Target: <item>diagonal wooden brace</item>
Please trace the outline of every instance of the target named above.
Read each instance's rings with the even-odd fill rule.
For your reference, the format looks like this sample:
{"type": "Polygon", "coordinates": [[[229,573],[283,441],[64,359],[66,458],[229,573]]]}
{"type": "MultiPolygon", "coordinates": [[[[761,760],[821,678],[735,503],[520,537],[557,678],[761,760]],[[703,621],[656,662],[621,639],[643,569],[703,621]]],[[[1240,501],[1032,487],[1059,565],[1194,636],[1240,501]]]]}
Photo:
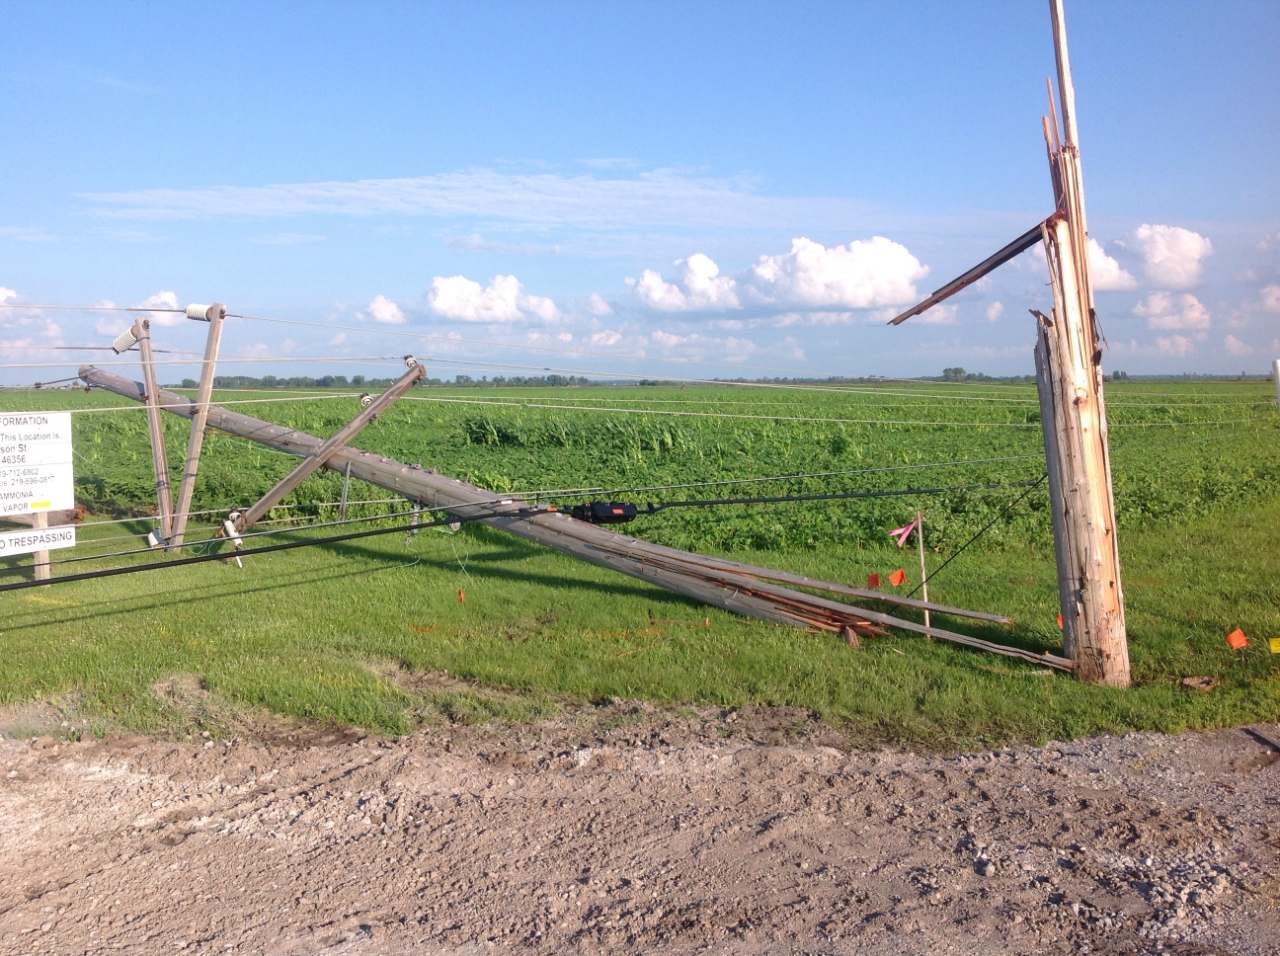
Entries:
{"type": "Polygon", "coordinates": [[[309,476],[324,465],[332,455],[345,445],[407,391],[426,374],[425,367],[410,355],[405,358],[410,369],[346,425],[320,446],[314,453],[303,460],[298,466],[248,509],[232,517],[228,522],[235,531],[241,532],[257,523],[274,507],[309,476]]]}

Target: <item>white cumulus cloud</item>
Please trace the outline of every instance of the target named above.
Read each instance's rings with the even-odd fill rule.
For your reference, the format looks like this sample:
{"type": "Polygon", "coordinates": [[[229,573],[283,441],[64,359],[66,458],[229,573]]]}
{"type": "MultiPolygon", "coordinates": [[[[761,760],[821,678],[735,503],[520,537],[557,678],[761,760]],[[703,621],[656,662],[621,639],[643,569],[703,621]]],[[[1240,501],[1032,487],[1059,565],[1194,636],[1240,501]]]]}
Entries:
{"type": "MultiPolygon", "coordinates": [[[[175,309],[179,307],[176,294],[172,291],[161,291],[136,304],[132,308],[143,309],[175,309]]],[[[149,317],[152,323],[161,326],[171,326],[180,324],[186,321],[185,314],[181,312],[156,311],[150,313],[149,317]]]]}
{"type": "Polygon", "coordinates": [[[1179,335],[1174,335],[1170,337],[1157,337],[1156,341],[1159,354],[1167,356],[1183,356],[1189,354],[1194,348],[1191,338],[1179,335]]]}
{"type": "Polygon", "coordinates": [[[826,247],[805,237],[794,238],[789,253],[761,257],[743,279],[755,296],[765,302],[795,307],[865,308],[903,303],[918,297],[913,283],[926,277],[929,271],[902,245],[879,235],[867,240],[855,240],[844,246],[826,247]]]}
{"type": "Polygon", "coordinates": [[[676,260],[675,265],[684,265],[683,277],[675,283],[667,283],[657,271],[645,270],[639,280],[628,279],[641,303],[650,308],[666,312],[735,309],[741,306],[735,289],[736,283],[732,277],[721,276],[718,265],[705,254],[697,253],[684,260],[676,260]]]}
{"type": "Polygon", "coordinates": [[[1197,233],[1177,226],[1142,224],[1135,230],[1131,242],[1143,257],[1146,276],[1153,284],[1170,288],[1185,288],[1195,285],[1201,277],[1201,260],[1214,252],[1211,240],[1197,233]]]}
{"type": "Polygon", "coordinates": [[[670,333],[660,329],[650,334],[649,339],[661,347],[668,354],[674,352],[680,359],[697,360],[710,355],[721,361],[736,362],[744,360],[757,350],[756,344],[749,339],[731,336],[724,338],[709,336],[696,332],[685,335],[670,333]]]}
{"type": "Polygon", "coordinates": [[[378,293],[370,302],[367,308],[369,315],[375,322],[383,324],[403,324],[406,320],[403,312],[397,304],[383,295],[378,293]]]}
{"type": "Polygon", "coordinates": [[[525,294],[519,281],[514,275],[495,276],[487,287],[459,275],[451,277],[435,277],[428,293],[428,302],[433,311],[442,316],[468,322],[511,322],[534,317],[549,322],[559,317],[561,313],[550,298],[525,294]]]}
{"type": "Polygon", "coordinates": [[[1224,340],[1224,345],[1228,353],[1237,356],[1242,356],[1250,354],[1254,351],[1252,347],[1243,342],[1232,335],[1228,334],[1224,340]]]}
{"type": "Polygon", "coordinates": [[[1136,287],[1137,283],[1133,275],[1122,268],[1118,261],[1107,254],[1101,244],[1091,237],[1088,241],[1088,261],[1090,281],[1093,288],[1098,291],[1130,290],[1136,287]]]}
{"type": "Polygon", "coordinates": [[[588,340],[590,344],[595,345],[612,346],[622,339],[622,334],[613,330],[601,330],[590,335],[588,340]]]}
{"type": "MultiPolygon", "coordinates": [[[[1270,312],[1280,313],[1280,285],[1273,284],[1263,288],[1260,292],[1264,308],[1270,312]]],[[[0,290],[1,293],[8,290],[0,290]]]]}
{"type": "Polygon", "coordinates": [[[989,322],[996,322],[1003,316],[1004,307],[1001,302],[997,301],[989,305],[985,313],[986,317],[989,322]]]}
{"type": "Polygon", "coordinates": [[[614,310],[606,300],[598,294],[592,293],[589,298],[588,303],[588,309],[593,315],[602,316],[613,314],[614,310]]]}
{"type": "Polygon", "coordinates": [[[955,324],[958,305],[954,304],[940,304],[934,306],[923,313],[918,317],[918,321],[923,324],[950,325],[955,324]]]}
{"type": "Polygon", "coordinates": [[[670,348],[690,341],[691,336],[681,336],[660,330],[656,330],[651,336],[652,340],[665,347],[670,348]]]}
{"type": "Polygon", "coordinates": [[[1148,328],[1161,331],[1176,330],[1202,330],[1210,328],[1211,320],[1209,312],[1195,296],[1188,294],[1173,295],[1166,292],[1154,292],[1132,309],[1134,314],[1147,318],[1148,328]]]}
{"type": "Polygon", "coordinates": [[[0,304],[6,303],[10,300],[17,297],[17,292],[14,290],[6,287],[0,286],[0,304]]]}

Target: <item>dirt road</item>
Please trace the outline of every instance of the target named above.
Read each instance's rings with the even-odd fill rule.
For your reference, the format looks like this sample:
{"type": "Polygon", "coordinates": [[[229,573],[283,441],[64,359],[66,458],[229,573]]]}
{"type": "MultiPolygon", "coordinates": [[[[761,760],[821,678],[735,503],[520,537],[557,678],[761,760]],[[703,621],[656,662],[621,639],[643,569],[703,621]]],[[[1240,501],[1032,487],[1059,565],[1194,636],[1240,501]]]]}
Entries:
{"type": "MultiPolygon", "coordinates": [[[[616,701],[587,717],[571,716],[537,726],[431,731],[393,743],[350,733],[292,743],[0,740],[0,953],[14,953],[712,953],[1279,953],[1280,754],[1242,730],[1176,737],[1141,735],[951,757],[841,752],[823,726],[789,710],[664,714],[616,701]]],[[[1255,730],[1275,741],[1280,728],[1262,725],[1255,730]]]]}

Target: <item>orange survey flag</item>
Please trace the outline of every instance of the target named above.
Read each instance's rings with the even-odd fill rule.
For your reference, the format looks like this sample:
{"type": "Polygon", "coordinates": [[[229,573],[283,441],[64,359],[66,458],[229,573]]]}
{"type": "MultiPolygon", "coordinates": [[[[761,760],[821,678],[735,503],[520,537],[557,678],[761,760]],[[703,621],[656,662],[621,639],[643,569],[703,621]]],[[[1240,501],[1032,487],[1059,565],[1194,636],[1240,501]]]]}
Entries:
{"type": "Polygon", "coordinates": [[[465,594],[463,589],[458,589],[458,599],[460,604],[465,604],[465,594]]]}
{"type": "Polygon", "coordinates": [[[890,583],[895,587],[899,587],[906,583],[907,579],[906,572],[900,568],[891,573],[889,577],[890,583]]]}
{"type": "Polygon", "coordinates": [[[1249,645],[1248,639],[1242,630],[1237,628],[1226,637],[1226,641],[1233,651],[1238,651],[1249,645]]]}
{"type": "Polygon", "coordinates": [[[880,587],[880,577],[878,573],[873,573],[868,575],[867,580],[867,589],[874,589],[880,587]]]}
{"type": "Polygon", "coordinates": [[[1063,617],[1060,613],[1057,616],[1057,625],[1061,630],[1064,626],[1063,617]]]}

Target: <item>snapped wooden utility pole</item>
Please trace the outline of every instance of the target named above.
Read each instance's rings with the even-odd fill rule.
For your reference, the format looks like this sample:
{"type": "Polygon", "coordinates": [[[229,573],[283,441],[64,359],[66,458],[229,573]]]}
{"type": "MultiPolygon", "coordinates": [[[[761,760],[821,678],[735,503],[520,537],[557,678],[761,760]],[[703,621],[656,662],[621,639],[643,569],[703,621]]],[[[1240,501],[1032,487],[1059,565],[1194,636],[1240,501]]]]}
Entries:
{"type": "Polygon", "coordinates": [[[1045,221],[889,322],[895,325],[934,306],[1041,241],[1046,251],[1054,303],[1052,318],[1038,314],[1036,365],[1051,500],[1065,655],[1074,662],[1074,673],[1085,682],[1125,688],[1131,683],[1108,447],[1099,333],[1088,271],[1088,242],[1074,96],[1067,47],[1062,0],[1049,0],[1055,46],[1062,119],[1060,128],[1050,86],[1050,114],[1043,122],[1057,211],[1045,221]]]}
{"type": "Polygon", "coordinates": [[[1051,408],[1052,420],[1042,421],[1050,469],[1056,465],[1057,481],[1049,484],[1055,515],[1062,515],[1061,534],[1055,537],[1065,655],[1076,662],[1076,674],[1086,682],[1126,688],[1131,682],[1103,392],[1102,352],[1088,268],[1088,241],[1074,97],[1068,53],[1062,0],[1049,0],[1055,45],[1062,124],[1059,129],[1056,115],[1044,125],[1057,212],[1041,225],[1054,302],[1052,319],[1038,319],[1038,379],[1042,408],[1051,408]]]}

